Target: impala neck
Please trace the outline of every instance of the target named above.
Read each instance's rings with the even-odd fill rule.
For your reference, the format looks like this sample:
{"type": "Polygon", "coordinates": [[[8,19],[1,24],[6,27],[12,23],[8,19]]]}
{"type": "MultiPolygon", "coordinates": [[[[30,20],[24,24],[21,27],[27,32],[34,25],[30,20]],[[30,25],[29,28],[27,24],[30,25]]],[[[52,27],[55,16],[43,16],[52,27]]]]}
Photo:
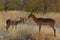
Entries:
{"type": "Polygon", "coordinates": [[[34,20],[35,21],[36,21],[36,17],[33,15],[32,17],[34,20]]]}

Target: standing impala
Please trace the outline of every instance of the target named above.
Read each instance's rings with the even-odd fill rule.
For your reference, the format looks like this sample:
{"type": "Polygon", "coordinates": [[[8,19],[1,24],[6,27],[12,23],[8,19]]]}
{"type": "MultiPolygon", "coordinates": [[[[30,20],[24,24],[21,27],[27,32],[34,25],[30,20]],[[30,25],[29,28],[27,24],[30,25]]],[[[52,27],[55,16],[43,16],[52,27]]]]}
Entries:
{"type": "Polygon", "coordinates": [[[39,32],[40,34],[41,26],[42,25],[50,25],[50,26],[54,31],[54,36],[56,36],[56,29],[54,28],[55,22],[55,20],[50,18],[36,18],[32,13],[27,17],[30,18],[32,17],[33,19],[37,24],[38,26],[39,24],[39,32]]]}

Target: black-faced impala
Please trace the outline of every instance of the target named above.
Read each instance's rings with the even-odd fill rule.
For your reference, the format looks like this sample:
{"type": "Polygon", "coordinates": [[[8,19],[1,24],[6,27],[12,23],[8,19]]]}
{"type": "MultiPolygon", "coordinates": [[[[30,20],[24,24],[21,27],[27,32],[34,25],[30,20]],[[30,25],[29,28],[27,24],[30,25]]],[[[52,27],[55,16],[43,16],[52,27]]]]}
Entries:
{"type": "Polygon", "coordinates": [[[33,19],[37,24],[38,26],[39,24],[39,32],[40,34],[41,26],[42,25],[50,25],[50,26],[54,31],[54,36],[56,36],[56,29],[54,28],[55,22],[55,20],[50,18],[38,18],[34,15],[32,13],[27,17],[30,18],[32,17],[33,19]]]}

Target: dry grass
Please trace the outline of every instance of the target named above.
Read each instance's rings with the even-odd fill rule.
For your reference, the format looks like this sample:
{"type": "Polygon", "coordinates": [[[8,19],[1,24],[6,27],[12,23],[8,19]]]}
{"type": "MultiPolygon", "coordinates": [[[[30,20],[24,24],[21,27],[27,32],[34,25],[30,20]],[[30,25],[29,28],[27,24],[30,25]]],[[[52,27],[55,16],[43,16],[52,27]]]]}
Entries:
{"type": "MultiPolygon", "coordinates": [[[[55,37],[53,36],[53,32],[51,28],[51,30],[46,28],[47,27],[42,27],[40,34],[39,34],[38,30],[38,26],[36,25],[30,24],[32,25],[26,24],[21,24],[17,25],[17,29],[11,27],[10,26],[9,31],[6,31],[5,29],[6,25],[5,21],[6,23],[6,20],[10,18],[11,19],[15,20],[19,20],[19,17],[26,17],[27,19],[27,17],[30,13],[22,11],[9,11],[6,13],[4,12],[0,12],[0,36],[4,37],[0,39],[1,40],[29,40],[30,39],[35,40],[33,39],[40,40],[60,40],[60,33],[57,32],[57,36],[55,37]]],[[[50,14],[45,14],[47,15],[43,16],[40,14],[33,14],[37,17],[45,17],[46,19],[46,17],[55,19],[57,23],[60,23],[60,15],[59,17],[60,14],[58,13],[56,14],[52,13],[48,13],[50,14]]],[[[34,22],[33,20],[29,20],[29,21],[34,22]]]]}

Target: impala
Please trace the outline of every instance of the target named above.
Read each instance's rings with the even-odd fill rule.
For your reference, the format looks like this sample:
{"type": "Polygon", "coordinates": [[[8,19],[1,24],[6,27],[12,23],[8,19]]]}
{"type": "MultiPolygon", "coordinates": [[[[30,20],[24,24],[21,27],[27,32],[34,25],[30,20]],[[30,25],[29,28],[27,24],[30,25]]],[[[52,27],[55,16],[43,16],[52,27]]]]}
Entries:
{"type": "Polygon", "coordinates": [[[18,21],[9,19],[7,20],[6,21],[6,30],[8,30],[11,25],[13,27],[14,25],[16,29],[16,25],[20,24],[22,21],[24,24],[24,18],[19,18],[22,19],[18,21]]]}
{"type": "Polygon", "coordinates": [[[42,25],[49,25],[54,31],[54,36],[56,36],[56,30],[54,26],[55,24],[55,20],[50,18],[38,18],[34,15],[32,13],[27,17],[30,18],[32,17],[36,24],[39,25],[39,32],[40,34],[41,26],[42,25]]]}

